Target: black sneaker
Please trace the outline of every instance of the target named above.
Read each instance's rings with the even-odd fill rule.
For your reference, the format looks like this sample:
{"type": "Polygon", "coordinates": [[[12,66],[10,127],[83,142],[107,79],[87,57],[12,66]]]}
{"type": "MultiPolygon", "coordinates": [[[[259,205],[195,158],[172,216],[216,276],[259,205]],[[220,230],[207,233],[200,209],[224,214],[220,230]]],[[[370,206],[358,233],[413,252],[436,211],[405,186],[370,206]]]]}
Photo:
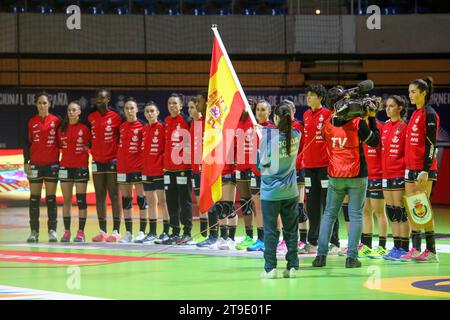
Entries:
{"type": "Polygon", "coordinates": [[[361,266],[361,262],[356,258],[347,257],[346,260],[345,267],[348,268],[360,268],[361,266]]]}
{"type": "Polygon", "coordinates": [[[169,235],[167,233],[163,232],[154,242],[156,244],[161,244],[164,242],[162,241],[167,241],[169,239],[169,235]]]}
{"type": "Polygon", "coordinates": [[[316,256],[315,260],[312,262],[312,266],[315,267],[322,267],[326,266],[326,256],[320,255],[321,256],[316,256]]]}
{"type": "Polygon", "coordinates": [[[165,245],[173,245],[177,244],[181,241],[181,237],[177,234],[173,234],[166,240],[162,241],[162,244],[165,245]]]}
{"type": "Polygon", "coordinates": [[[176,243],[180,245],[185,245],[192,241],[194,239],[189,235],[184,234],[180,240],[180,241],[176,243]]]}

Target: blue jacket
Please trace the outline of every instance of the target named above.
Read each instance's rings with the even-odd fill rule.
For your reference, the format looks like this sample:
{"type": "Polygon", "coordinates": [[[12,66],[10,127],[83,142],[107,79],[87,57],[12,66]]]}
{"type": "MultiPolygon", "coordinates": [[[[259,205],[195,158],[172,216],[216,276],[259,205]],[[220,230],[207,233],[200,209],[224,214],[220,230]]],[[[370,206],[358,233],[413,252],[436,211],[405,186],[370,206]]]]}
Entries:
{"type": "Polygon", "coordinates": [[[296,159],[300,142],[301,134],[296,129],[292,129],[291,144],[291,153],[289,156],[286,151],[286,138],[285,134],[280,132],[277,128],[270,128],[264,127],[262,131],[262,138],[258,149],[257,164],[258,168],[261,173],[261,186],[260,190],[261,200],[270,201],[275,201],[291,199],[299,196],[296,173],[296,159]]]}

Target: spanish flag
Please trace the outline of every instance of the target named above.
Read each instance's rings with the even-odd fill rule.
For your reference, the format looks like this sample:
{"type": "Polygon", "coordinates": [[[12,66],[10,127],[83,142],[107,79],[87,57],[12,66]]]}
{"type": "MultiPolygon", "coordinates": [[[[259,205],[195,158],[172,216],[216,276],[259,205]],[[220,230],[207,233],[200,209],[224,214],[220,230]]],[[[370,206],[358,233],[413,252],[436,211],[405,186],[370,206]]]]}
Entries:
{"type": "Polygon", "coordinates": [[[203,154],[201,170],[201,179],[199,205],[200,212],[206,212],[211,208],[213,204],[221,199],[222,195],[222,179],[221,174],[226,164],[230,163],[229,157],[234,140],[234,136],[229,136],[237,127],[240,117],[244,109],[248,106],[248,102],[224,47],[219,34],[215,26],[213,25],[214,39],[211,62],[210,75],[208,90],[208,98],[205,119],[205,127],[203,145],[203,154]]]}

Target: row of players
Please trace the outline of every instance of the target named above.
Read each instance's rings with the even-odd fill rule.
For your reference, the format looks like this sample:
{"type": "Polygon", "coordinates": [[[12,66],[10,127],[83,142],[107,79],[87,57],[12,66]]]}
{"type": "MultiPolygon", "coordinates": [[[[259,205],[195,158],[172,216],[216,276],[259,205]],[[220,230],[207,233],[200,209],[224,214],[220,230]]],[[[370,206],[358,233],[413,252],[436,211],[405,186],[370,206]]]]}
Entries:
{"type": "MultiPolygon", "coordinates": [[[[79,227],[74,242],[85,241],[84,228],[86,220],[86,184],[89,176],[88,165],[88,153],[89,147],[93,158],[92,167],[100,232],[92,241],[153,242],[165,244],[179,244],[191,241],[192,218],[191,187],[198,196],[201,167],[193,161],[196,154],[201,154],[201,140],[196,139],[195,126],[203,128],[207,97],[205,93],[199,94],[188,103],[191,120],[182,113],[182,97],[176,94],[170,96],[167,104],[169,115],[164,124],[158,121],[159,110],[155,103],[148,103],[143,110],[148,123],[145,127],[137,118],[137,104],[132,98],[125,103],[122,117],[109,107],[110,93],[103,89],[97,91],[95,111],[89,114],[87,126],[80,122],[81,107],[75,102],[69,104],[65,122],[50,114],[50,96],[44,93],[36,96],[38,114],[29,121],[26,145],[24,149],[25,167],[30,183],[30,218],[31,234],[27,241],[37,242],[39,233],[39,205],[43,181],[46,185],[46,199],[49,217],[48,224],[50,241],[57,241],[56,230],[57,211],[55,194],[58,178],[64,195],[63,217],[66,231],[60,241],[70,241],[70,216],[72,191],[75,184],[79,211],[79,227]],[[134,184],[140,213],[140,231],[135,239],[132,230],[132,193],[134,184]],[[191,131],[191,150],[188,163],[175,161],[184,155],[182,129],[191,131]],[[106,224],[106,193],[110,196],[113,214],[113,232],[108,236],[106,224]],[[158,238],[156,231],[158,203],[163,214],[164,230],[158,238]],[[122,197],[126,233],[122,240],[119,232],[121,220],[119,191],[122,197]],[[180,236],[180,219],[184,235],[180,236]],[[146,232],[147,220],[151,230],[146,232]]],[[[411,129],[406,122],[406,101],[402,97],[390,96],[386,103],[386,111],[390,119],[384,126],[379,123],[383,144],[376,148],[363,146],[369,173],[369,182],[360,255],[378,257],[386,255],[386,240],[388,232],[387,216],[392,223],[394,247],[387,256],[417,258],[420,253],[420,232],[413,231],[413,248],[409,250],[410,227],[402,201],[406,182],[414,182],[422,171],[430,174],[426,180],[436,180],[436,158],[431,161],[426,157],[435,143],[437,131],[431,132],[424,123],[433,115],[438,127],[438,117],[431,107],[418,109],[413,115],[411,129]],[[379,246],[372,251],[373,211],[377,215],[379,226],[379,246]]],[[[259,195],[260,178],[252,159],[258,147],[258,141],[251,118],[244,111],[239,124],[246,136],[243,147],[245,154],[245,162],[226,166],[223,175],[223,199],[207,212],[200,214],[200,237],[196,239],[199,247],[208,246],[264,251],[264,236],[259,195]],[[242,242],[234,244],[237,220],[234,204],[236,188],[241,198],[240,206],[245,224],[246,236],[242,242]],[[256,221],[258,238],[253,241],[253,216],[256,221]]],[[[296,166],[298,170],[300,253],[316,253],[321,216],[326,198],[328,157],[322,129],[331,116],[331,111],[322,105],[327,91],[320,84],[307,87],[307,102],[310,109],[303,114],[303,123],[294,120],[294,127],[303,133],[296,166]],[[305,207],[305,186],[308,201],[305,207]]],[[[271,106],[266,100],[256,103],[250,102],[261,126],[273,126],[269,121],[271,106]]],[[[338,224],[336,220],[329,251],[336,254],[339,250],[338,224]]],[[[431,90],[423,90],[419,82],[416,86],[416,95],[425,97],[431,90]]],[[[427,251],[435,255],[435,248],[427,242],[427,251]]],[[[348,222],[348,207],[343,205],[344,216],[348,222]]],[[[288,101],[294,118],[295,105],[288,101]]],[[[281,240],[279,249],[286,245],[281,240]]],[[[427,184],[428,195],[432,187],[427,184]]]]}

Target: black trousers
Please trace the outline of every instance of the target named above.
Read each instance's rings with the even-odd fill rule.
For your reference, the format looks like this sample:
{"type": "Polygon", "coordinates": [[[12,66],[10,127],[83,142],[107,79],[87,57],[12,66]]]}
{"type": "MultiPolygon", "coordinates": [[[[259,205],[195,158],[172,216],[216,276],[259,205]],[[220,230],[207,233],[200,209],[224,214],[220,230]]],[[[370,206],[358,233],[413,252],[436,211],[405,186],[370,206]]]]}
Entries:
{"type": "MultiPolygon", "coordinates": [[[[328,182],[327,167],[321,167],[319,168],[305,168],[305,185],[307,196],[306,207],[309,223],[308,242],[312,245],[317,246],[318,242],[321,219],[323,213],[326,205],[328,182]]],[[[330,242],[339,247],[339,223],[337,219],[332,229],[333,230],[330,242]]]]}
{"type": "Polygon", "coordinates": [[[169,211],[170,225],[172,228],[172,233],[179,235],[180,231],[180,220],[183,225],[183,233],[187,235],[191,235],[192,223],[192,174],[191,170],[184,170],[182,171],[166,171],[164,177],[165,191],[168,210],[169,211]]]}

